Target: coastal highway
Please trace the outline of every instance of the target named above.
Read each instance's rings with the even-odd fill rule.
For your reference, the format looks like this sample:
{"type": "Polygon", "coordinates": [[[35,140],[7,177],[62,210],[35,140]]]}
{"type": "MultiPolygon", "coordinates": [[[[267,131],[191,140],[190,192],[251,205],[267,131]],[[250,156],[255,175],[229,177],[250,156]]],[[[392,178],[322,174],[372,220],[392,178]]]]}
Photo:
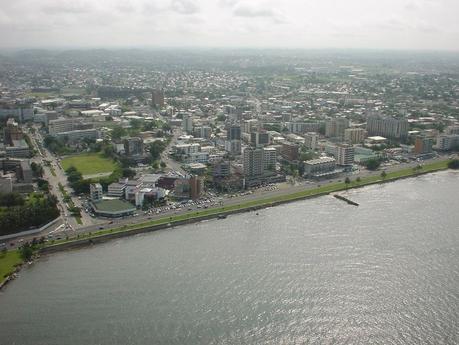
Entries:
{"type": "MultiPolygon", "coordinates": [[[[384,169],[387,172],[391,172],[414,167],[420,164],[428,164],[447,159],[449,156],[441,156],[420,162],[416,161],[412,162],[383,167],[376,171],[363,170],[342,175],[336,178],[326,180],[322,180],[318,182],[304,181],[292,183],[286,182],[273,185],[269,187],[263,187],[252,190],[252,193],[243,195],[220,197],[218,203],[213,206],[208,206],[208,208],[219,208],[223,206],[227,206],[237,205],[246,202],[261,199],[290,194],[312,189],[332,183],[343,181],[347,177],[354,181],[357,177],[379,176],[384,169]]],[[[94,219],[98,224],[57,231],[53,233],[54,237],[61,237],[72,236],[100,230],[101,228],[105,229],[118,228],[124,225],[131,225],[161,218],[188,213],[203,211],[196,205],[192,205],[190,211],[188,206],[159,213],[159,214],[154,213],[150,215],[139,211],[139,216],[130,216],[123,219],[104,220],[102,219],[94,219]]],[[[29,241],[34,237],[47,236],[49,231],[33,236],[24,237],[23,241],[29,241]]]]}
{"type": "MultiPolygon", "coordinates": [[[[343,181],[347,176],[353,180],[358,177],[379,176],[384,169],[387,172],[391,172],[414,167],[420,164],[428,164],[444,160],[448,157],[443,156],[421,162],[413,162],[384,167],[376,171],[363,170],[357,173],[350,173],[333,179],[325,180],[318,182],[303,181],[292,184],[288,182],[274,185],[271,187],[263,187],[256,189],[250,194],[234,196],[219,198],[221,201],[217,204],[208,208],[219,208],[223,206],[228,206],[237,205],[245,202],[277,196],[286,195],[298,192],[312,189],[332,183],[343,181]]],[[[81,227],[71,231],[62,233],[65,235],[71,235],[97,231],[103,227],[103,229],[117,228],[124,225],[131,225],[161,218],[188,213],[202,211],[204,208],[199,208],[194,204],[189,211],[188,206],[177,209],[173,209],[159,214],[145,215],[141,210],[139,216],[132,216],[121,219],[106,220],[96,225],[81,227]]]]}

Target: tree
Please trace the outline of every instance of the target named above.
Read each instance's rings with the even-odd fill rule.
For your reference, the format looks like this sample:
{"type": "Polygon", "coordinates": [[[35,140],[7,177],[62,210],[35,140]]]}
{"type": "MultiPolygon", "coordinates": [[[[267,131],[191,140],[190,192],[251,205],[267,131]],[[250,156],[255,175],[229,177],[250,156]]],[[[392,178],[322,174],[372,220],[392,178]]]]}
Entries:
{"type": "Polygon", "coordinates": [[[349,177],[346,177],[344,183],[345,181],[346,187],[346,188],[350,185],[351,181],[349,177]]]}
{"type": "Polygon", "coordinates": [[[357,183],[360,183],[361,182],[361,178],[359,177],[357,177],[356,180],[357,183]]]}
{"type": "Polygon", "coordinates": [[[114,127],[113,128],[111,134],[112,139],[119,139],[124,136],[126,135],[126,130],[120,126],[116,126],[114,127]]]}
{"type": "Polygon", "coordinates": [[[31,165],[31,169],[35,177],[42,177],[44,172],[43,167],[39,164],[35,162],[32,162],[31,165]]]}
{"type": "Polygon", "coordinates": [[[161,161],[160,165],[162,169],[166,168],[167,164],[163,161],[161,161]]]}
{"type": "Polygon", "coordinates": [[[151,144],[150,143],[149,149],[151,157],[153,161],[159,160],[160,158],[161,153],[164,151],[167,145],[167,144],[161,141],[156,141],[151,144]]]}
{"type": "Polygon", "coordinates": [[[28,243],[25,243],[24,245],[19,248],[20,255],[23,260],[28,261],[32,258],[33,254],[33,250],[32,246],[28,243]]]}
{"type": "Polygon", "coordinates": [[[382,171],[380,175],[382,179],[384,179],[388,176],[387,175],[386,171],[382,171]]]}
{"type": "Polygon", "coordinates": [[[122,171],[122,176],[127,178],[131,178],[135,177],[136,173],[136,171],[132,169],[128,168],[123,168],[122,171]]]}
{"type": "Polygon", "coordinates": [[[377,159],[373,158],[366,161],[365,165],[368,170],[374,170],[378,169],[381,164],[381,163],[380,159],[377,159]]]}
{"type": "Polygon", "coordinates": [[[453,169],[459,169],[459,159],[455,159],[451,160],[448,164],[448,168],[453,169]]]}

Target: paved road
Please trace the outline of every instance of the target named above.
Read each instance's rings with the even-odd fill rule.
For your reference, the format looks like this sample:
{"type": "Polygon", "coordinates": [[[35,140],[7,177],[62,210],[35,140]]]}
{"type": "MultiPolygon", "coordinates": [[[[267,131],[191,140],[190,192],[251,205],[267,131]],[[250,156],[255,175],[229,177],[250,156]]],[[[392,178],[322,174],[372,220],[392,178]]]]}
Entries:
{"type": "MultiPolygon", "coordinates": [[[[287,182],[270,187],[264,187],[254,190],[252,194],[234,197],[219,198],[223,201],[214,207],[237,205],[249,201],[276,196],[286,195],[315,188],[319,185],[324,185],[345,180],[346,174],[337,178],[327,180],[323,180],[319,182],[308,182],[304,181],[293,184],[287,182]]],[[[122,219],[107,220],[100,224],[84,227],[77,229],[78,233],[94,232],[103,227],[104,229],[115,228],[125,225],[129,225],[174,215],[185,214],[183,213],[202,211],[203,209],[198,209],[196,205],[191,207],[192,211],[188,211],[188,207],[172,210],[158,214],[149,215],[145,215],[140,211],[139,216],[133,216],[122,219]]],[[[415,167],[421,163],[417,162],[411,162],[409,163],[386,167],[377,171],[370,171],[364,170],[359,173],[349,173],[348,176],[353,180],[358,177],[375,176],[380,176],[382,169],[388,172],[415,167]]],[[[427,160],[420,164],[428,164],[444,159],[445,157],[427,160]]]]}

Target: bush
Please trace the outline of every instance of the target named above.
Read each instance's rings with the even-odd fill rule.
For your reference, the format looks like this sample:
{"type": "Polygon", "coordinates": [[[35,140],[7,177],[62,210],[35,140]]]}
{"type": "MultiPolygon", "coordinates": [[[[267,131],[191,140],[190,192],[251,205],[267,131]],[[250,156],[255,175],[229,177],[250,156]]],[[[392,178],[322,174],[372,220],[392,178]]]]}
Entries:
{"type": "Polygon", "coordinates": [[[451,160],[448,164],[448,168],[453,169],[459,169],[459,159],[455,159],[451,160]]]}

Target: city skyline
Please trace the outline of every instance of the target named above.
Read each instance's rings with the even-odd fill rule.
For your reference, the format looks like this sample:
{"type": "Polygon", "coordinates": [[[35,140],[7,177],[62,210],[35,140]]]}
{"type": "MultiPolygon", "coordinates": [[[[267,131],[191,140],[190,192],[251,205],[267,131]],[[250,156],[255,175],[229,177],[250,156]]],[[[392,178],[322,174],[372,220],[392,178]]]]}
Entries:
{"type": "Polygon", "coordinates": [[[455,18],[459,10],[459,2],[451,0],[408,0],[370,1],[354,0],[337,2],[332,0],[316,1],[286,1],[281,3],[270,0],[247,1],[243,0],[165,0],[157,1],[135,0],[129,1],[107,0],[95,2],[42,0],[38,1],[20,0],[10,3],[2,3],[0,11],[0,30],[4,33],[0,48],[58,48],[77,47],[84,48],[107,47],[221,47],[248,48],[298,48],[313,49],[336,48],[413,50],[440,50],[459,51],[459,24],[455,18]]]}

